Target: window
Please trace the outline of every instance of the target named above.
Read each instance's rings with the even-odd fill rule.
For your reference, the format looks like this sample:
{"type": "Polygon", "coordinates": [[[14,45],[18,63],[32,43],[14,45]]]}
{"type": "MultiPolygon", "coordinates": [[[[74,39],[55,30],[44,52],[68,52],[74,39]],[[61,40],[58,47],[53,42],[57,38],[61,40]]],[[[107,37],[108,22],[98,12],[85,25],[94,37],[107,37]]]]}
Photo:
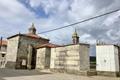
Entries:
{"type": "Polygon", "coordinates": [[[5,57],[5,54],[2,54],[2,57],[5,57]]]}

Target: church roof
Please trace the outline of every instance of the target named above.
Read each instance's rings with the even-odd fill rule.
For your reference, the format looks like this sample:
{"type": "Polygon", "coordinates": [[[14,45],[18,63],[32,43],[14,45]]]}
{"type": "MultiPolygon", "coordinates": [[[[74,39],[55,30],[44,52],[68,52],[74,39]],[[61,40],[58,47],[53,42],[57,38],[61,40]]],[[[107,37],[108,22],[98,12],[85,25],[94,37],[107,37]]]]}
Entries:
{"type": "Polygon", "coordinates": [[[42,44],[41,46],[41,44],[36,46],[35,48],[37,48],[37,49],[46,47],[51,48],[62,47],[74,45],[85,45],[89,46],[90,45],[85,43],[73,44],[61,45],[60,45],[49,43],[45,44],[42,44]]]}
{"type": "Polygon", "coordinates": [[[60,47],[60,45],[49,43],[45,44],[42,44],[41,46],[41,44],[35,47],[38,49],[39,48],[47,47],[51,48],[60,47]]]}
{"type": "Polygon", "coordinates": [[[0,46],[7,46],[7,41],[6,40],[2,40],[2,43],[0,39],[0,46]]]}
{"type": "Polygon", "coordinates": [[[30,31],[26,34],[20,34],[20,33],[9,37],[6,39],[8,39],[19,36],[23,36],[28,37],[34,39],[42,39],[50,41],[49,40],[49,39],[39,36],[36,34],[36,29],[34,25],[34,23],[32,23],[32,26],[27,30],[30,31]],[[31,32],[31,30],[32,30],[32,31],[31,32]]]}
{"type": "Polygon", "coordinates": [[[32,34],[18,34],[11,36],[6,39],[8,39],[19,36],[23,36],[35,39],[40,39],[49,40],[49,39],[41,37],[35,34],[36,35],[32,34]]]}
{"type": "Polygon", "coordinates": [[[39,38],[46,39],[46,38],[41,37],[37,35],[29,34],[23,34],[26,36],[34,38],[38,38],[39,40],[39,38]]]}

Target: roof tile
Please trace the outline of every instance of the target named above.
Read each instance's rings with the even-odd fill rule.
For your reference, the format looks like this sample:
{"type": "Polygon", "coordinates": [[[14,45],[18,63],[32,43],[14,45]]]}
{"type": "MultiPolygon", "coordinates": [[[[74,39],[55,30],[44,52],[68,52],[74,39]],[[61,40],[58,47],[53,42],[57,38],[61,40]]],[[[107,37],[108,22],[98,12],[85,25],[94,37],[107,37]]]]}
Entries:
{"type": "Polygon", "coordinates": [[[6,40],[2,40],[2,42],[0,39],[0,46],[4,46],[3,45],[7,46],[7,41],[6,40]]]}
{"type": "Polygon", "coordinates": [[[36,48],[40,48],[47,47],[52,48],[59,47],[61,45],[51,44],[53,43],[49,43],[45,44],[36,46],[36,48]]]}

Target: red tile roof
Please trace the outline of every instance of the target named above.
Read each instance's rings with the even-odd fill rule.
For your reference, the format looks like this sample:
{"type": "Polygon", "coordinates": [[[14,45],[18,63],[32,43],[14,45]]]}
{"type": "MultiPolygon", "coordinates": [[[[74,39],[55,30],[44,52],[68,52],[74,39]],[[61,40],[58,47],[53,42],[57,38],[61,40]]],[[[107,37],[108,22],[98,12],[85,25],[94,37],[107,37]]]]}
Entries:
{"type": "Polygon", "coordinates": [[[60,47],[60,45],[52,44],[53,43],[49,43],[45,44],[36,46],[36,48],[40,48],[47,47],[51,48],[60,47]]]}
{"type": "Polygon", "coordinates": [[[31,34],[23,34],[26,36],[34,38],[39,38],[37,39],[42,38],[40,36],[31,34]]]}
{"type": "Polygon", "coordinates": [[[7,41],[6,40],[2,40],[2,43],[0,39],[0,46],[4,46],[2,45],[7,46],[7,41]]]}
{"type": "Polygon", "coordinates": [[[10,37],[6,38],[8,39],[18,36],[24,36],[29,37],[35,39],[41,39],[50,40],[45,38],[44,38],[37,35],[29,34],[17,34],[15,35],[14,35],[10,37]]]}

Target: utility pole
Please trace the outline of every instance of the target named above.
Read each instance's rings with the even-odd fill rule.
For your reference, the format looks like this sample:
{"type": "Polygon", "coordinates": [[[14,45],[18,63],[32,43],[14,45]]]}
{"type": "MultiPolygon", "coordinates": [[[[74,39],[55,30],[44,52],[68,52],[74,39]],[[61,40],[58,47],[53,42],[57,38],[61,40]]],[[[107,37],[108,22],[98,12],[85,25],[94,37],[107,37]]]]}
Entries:
{"type": "Polygon", "coordinates": [[[2,42],[2,38],[1,36],[0,43],[0,52],[1,50],[2,42]]]}

